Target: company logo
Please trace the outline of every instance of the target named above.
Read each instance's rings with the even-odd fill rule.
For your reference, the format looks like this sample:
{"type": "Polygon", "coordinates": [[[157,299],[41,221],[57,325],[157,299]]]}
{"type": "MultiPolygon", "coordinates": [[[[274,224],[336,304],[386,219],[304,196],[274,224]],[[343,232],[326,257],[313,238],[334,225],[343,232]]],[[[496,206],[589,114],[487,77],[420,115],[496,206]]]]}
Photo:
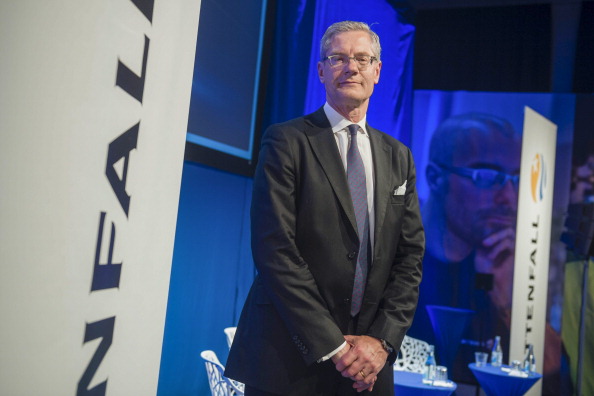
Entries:
{"type": "Polygon", "coordinates": [[[546,170],[544,162],[544,158],[542,154],[538,153],[534,156],[532,161],[531,168],[531,190],[532,200],[536,203],[542,201],[544,194],[544,190],[546,187],[546,170]]]}

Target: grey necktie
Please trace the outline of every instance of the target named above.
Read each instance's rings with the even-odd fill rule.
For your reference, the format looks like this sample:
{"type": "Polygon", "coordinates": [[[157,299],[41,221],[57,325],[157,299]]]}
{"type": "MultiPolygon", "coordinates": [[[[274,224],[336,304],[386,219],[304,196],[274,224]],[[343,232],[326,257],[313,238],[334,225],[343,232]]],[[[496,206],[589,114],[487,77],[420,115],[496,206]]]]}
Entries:
{"type": "Polygon", "coordinates": [[[354,316],[359,313],[364,292],[368,269],[369,224],[369,218],[367,200],[366,178],[364,165],[357,146],[358,125],[352,124],[347,127],[351,137],[350,147],[347,154],[347,176],[355,213],[360,244],[357,259],[354,283],[351,306],[351,315],[354,316]]]}

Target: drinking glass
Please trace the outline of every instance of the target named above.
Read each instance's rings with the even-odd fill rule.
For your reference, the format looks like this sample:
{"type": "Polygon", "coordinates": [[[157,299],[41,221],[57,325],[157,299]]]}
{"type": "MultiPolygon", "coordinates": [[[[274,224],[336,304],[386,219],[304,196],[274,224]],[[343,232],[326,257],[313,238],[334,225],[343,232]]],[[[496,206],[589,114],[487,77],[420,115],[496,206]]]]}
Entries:
{"type": "Polygon", "coordinates": [[[437,366],[436,369],[436,381],[440,381],[447,382],[448,378],[448,371],[447,367],[443,366],[437,366]]]}
{"type": "Polygon", "coordinates": [[[477,367],[481,367],[486,365],[487,363],[488,354],[484,352],[475,352],[475,362],[477,367]]]}

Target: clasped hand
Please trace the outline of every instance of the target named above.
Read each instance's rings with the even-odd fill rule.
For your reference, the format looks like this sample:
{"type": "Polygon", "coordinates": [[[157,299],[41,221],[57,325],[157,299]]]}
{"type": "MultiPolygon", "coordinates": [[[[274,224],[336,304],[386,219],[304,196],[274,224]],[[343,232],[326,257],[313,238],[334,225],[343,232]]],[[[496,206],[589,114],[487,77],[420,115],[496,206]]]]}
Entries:
{"type": "Polygon", "coordinates": [[[346,335],[344,337],[347,343],[345,347],[333,356],[332,360],[335,365],[337,370],[340,371],[343,377],[347,377],[354,381],[353,387],[359,392],[366,390],[372,391],[378,374],[384,366],[388,357],[388,353],[382,348],[381,341],[376,338],[368,336],[358,336],[346,335]]]}

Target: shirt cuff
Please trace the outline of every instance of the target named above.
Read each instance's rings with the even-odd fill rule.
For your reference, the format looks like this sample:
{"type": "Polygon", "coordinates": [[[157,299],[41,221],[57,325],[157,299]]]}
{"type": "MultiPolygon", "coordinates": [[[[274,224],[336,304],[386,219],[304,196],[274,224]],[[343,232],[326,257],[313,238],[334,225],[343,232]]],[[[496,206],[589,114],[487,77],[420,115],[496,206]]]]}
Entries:
{"type": "Polygon", "coordinates": [[[317,363],[320,363],[330,359],[343,348],[347,345],[346,341],[345,341],[337,348],[328,354],[324,356],[317,361],[317,363]]]}

